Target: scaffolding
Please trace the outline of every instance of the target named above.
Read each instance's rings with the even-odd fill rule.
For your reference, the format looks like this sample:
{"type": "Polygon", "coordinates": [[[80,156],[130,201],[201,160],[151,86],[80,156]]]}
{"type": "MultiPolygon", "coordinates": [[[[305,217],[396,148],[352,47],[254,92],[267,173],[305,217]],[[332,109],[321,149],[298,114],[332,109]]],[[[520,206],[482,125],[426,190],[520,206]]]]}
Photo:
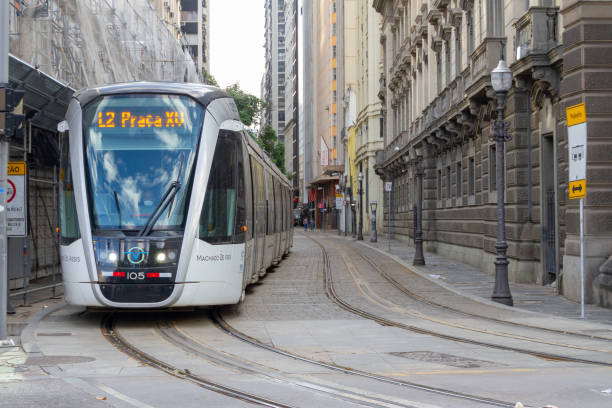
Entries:
{"type": "Polygon", "coordinates": [[[184,39],[175,37],[172,29],[160,16],[149,0],[10,0],[9,22],[10,42],[10,51],[14,55],[60,81],[76,89],[100,84],[138,80],[192,82],[201,82],[195,64],[186,49],[184,39]]]}

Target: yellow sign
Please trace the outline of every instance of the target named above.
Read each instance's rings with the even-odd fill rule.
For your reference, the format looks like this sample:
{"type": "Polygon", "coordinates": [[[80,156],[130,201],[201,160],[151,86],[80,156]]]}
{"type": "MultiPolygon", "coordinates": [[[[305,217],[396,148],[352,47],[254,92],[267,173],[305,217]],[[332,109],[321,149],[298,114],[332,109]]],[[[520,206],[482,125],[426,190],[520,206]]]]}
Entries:
{"type": "Polygon", "coordinates": [[[586,122],[586,116],[585,103],[580,104],[576,105],[566,108],[567,124],[568,127],[578,124],[586,122]]]}
{"type": "Polygon", "coordinates": [[[25,175],[26,173],[26,162],[22,161],[18,162],[8,162],[7,176],[8,175],[25,175]]]}
{"type": "Polygon", "coordinates": [[[157,128],[180,127],[184,124],[185,116],[184,112],[170,111],[165,111],[163,116],[150,114],[146,115],[137,115],[127,111],[118,113],[110,111],[106,112],[98,112],[97,122],[97,126],[101,128],[113,128],[118,127],[127,128],[133,128],[137,127],[142,128],[150,128],[155,127],[157,128]]]}
{"type": "Polygon", "coordinates": [[[586,196],[586,181],[584,178],[583,180],[571,181],[568,188],[569,192],[569,199],[573,199],[582,198],[586,196]]]}

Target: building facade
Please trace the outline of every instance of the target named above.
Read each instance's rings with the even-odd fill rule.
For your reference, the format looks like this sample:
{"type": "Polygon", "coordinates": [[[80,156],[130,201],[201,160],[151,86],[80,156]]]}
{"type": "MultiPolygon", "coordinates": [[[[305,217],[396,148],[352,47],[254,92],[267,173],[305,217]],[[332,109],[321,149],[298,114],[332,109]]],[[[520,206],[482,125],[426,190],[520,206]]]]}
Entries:
{"type": "Polygon", "coordinates": [[[199,75],[205,79],[205,73],[210,73],[210,65],[209,61],[210,49],[210,35],[209,12],[210,0],[180,0],[181,6],[180,24],[182,33],[185,37],[186,42],[185,47],[193,59],[197,67],[199,75]]]}
{"type": "Polygon", "coordinates": [[[312,2],[303,2],[302,11],[309,14],[304,16],[304,24],[301,29],[305,39],[301,43],[304,48],[304,76],[301,81],[304,89],[304,109],[305,113],[304,132],[304,182],[305,190],[303,200],[310,210],[310,216],[315,218],[316,227],[327,229],[336,228],[338,224],[340,206],[336,207],[336,198],[340,176],[344,170],[340,135],[342,112],[341,100],[343,87],[342,83],[343,59],[338,56],[341,45],[342,9],[344,2],[333,0],[320,0],[312,2]],[[309,20],[311,27],[307,26],[309,20]]]}
{"type": "Polygon", "coordinates": [[[285,136],[285,168],[288,174],[292,174],[293,192],[293,196],[297,205],[299,201],[299,110],[298,83],[299,79],[298,70],[298,0],[285,0],[284,6],[285,22],[285,109],[284,115],[285,125],[283,132],[285,136]]]}
{"type": "Polygon", "coordinates": [[[384,69],[380,89],[384,120],[384,149],[378,156],[376,169],[382,180],[394,182],[387,216],[394,236],[408,240],[413,237],[413,206],[416,201],[415,163],[421,158],[425,171],[423,186],[423,231],[426,249],[457,259],[493,274],[496,249],[496,204],[498,188],[506,190],[505,209],[510,281],[555,284],[567,298],[580,299],[579,234],[578,200],[568,200],[568,152],[565,108],[585,102],[588,120],[587,173],[589,188],[585,201],[585,276],[587,301],[610,306],[612,238],[612,136],[604,130],[612,118],[612,105],[603,103],[610,94],[610,60],[612,36],[603,34],[612,17],[612,3],[608,1],[552,0],[432,0],[428,1],[374,0],[372,4],[383,19],[381,38],[384,69]],[[495,142],[490,141],[496,104],[489,75],[503,56],[512,70],[514,82],[506,100],[505,116],[512,139],[505,144],[505,186],[497,186],[496,176],[495,142]]]}
{"type": "Polygon", "coordinates": [[[179,41],[181,41],[181,0],[154,0],[153,4],[155,8],[175,38],[179,41]]]}
{"type": "Polygon", "coordinates": [[[265,69],[264,76],[262,80],[262,100],[267,103],[262,120],[262,126],[270,125],[275,131],[280,141],[285,142],[285,136],[284,132],[286,123],[285,112],[286,105],[285,100],[286,71],[285,67],[286,61],[285,38],[285,0],[266,0],[265,5],[265,69]]]}
{"type": "MultiPolygon", "coordinates": [[[[349,198],[351,213],[342,217],[350,231],[363,220],[362,234],[371,234],[371,202],[382,203],[382,181],[375,175],[376,153],[384,147],[381,129],[381,102],[378,96],[381,59],[381,47],[378,32],[382,17],[367,3],[355,0],[346,0],[344,4],[344,69],[345,81],[343,103],[346,108],[344,114],[344,130],[347,136],[344,145],[346,151],[345,170],[346,178],[344,183],[346,194],[349,198]],[[355,223],[348,221],[355,215],[355,223]]],[[[382,228],[382,223],[377,223],[378,229],[382,228]]]]}

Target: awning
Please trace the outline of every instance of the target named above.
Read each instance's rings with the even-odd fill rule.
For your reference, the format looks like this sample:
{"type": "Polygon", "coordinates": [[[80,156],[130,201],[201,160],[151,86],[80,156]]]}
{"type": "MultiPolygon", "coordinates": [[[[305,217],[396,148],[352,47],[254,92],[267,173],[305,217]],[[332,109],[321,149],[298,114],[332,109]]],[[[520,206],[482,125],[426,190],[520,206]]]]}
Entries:
{"type": "Polygon", "coordinates": [[[9,53],[9,83],[11,88],[26,91],[23,99],[24,107],[24,112],[31,121],[32,125],[53,132],[57,132],[57,124],[63,120],[71,97],[75,90],[67,85],[62,83],[34,67],[9,53]]]}
{"type": "Polygon", "coordinates": [[[339,180],[339,176],[334,176],[323,174],[322,174],[308,183],[308,186],[326,184],[331,182],[335,182],[339,180]]]}

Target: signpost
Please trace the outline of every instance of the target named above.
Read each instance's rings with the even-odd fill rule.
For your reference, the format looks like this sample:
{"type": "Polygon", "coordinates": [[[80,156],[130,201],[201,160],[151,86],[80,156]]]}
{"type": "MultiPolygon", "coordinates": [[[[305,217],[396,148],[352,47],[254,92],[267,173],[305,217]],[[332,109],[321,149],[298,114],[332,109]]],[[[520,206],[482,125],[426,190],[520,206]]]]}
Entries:
{"type": "Polygon", "coordinates": [[[584,103],[583,103],[566,108],[566,112],[568,131],[569,165],[569,178],[568,189],[569,199],[580,199],[580,261],[581,285],[581,317],[584,318],[584,200],[586,195],[587,187],[586,173],[587,135],[586,112],[584,103]]]}
{"type": "Polygon", "coordinates": [[[388,249],[390,253],[391,228],[390,224],[391,214],[391,198],[392,182],[385,182],[385,190],[388,194],[388,245],[388,249]]]}
{"type": "Polygon", "coordinates": [[[13,237],[25,237],[27,234],[27,203],[26,180],[26,162],[8,162],[8,166],[7,173],[8,177],[7,190],[7,235],[13,237]]]}

